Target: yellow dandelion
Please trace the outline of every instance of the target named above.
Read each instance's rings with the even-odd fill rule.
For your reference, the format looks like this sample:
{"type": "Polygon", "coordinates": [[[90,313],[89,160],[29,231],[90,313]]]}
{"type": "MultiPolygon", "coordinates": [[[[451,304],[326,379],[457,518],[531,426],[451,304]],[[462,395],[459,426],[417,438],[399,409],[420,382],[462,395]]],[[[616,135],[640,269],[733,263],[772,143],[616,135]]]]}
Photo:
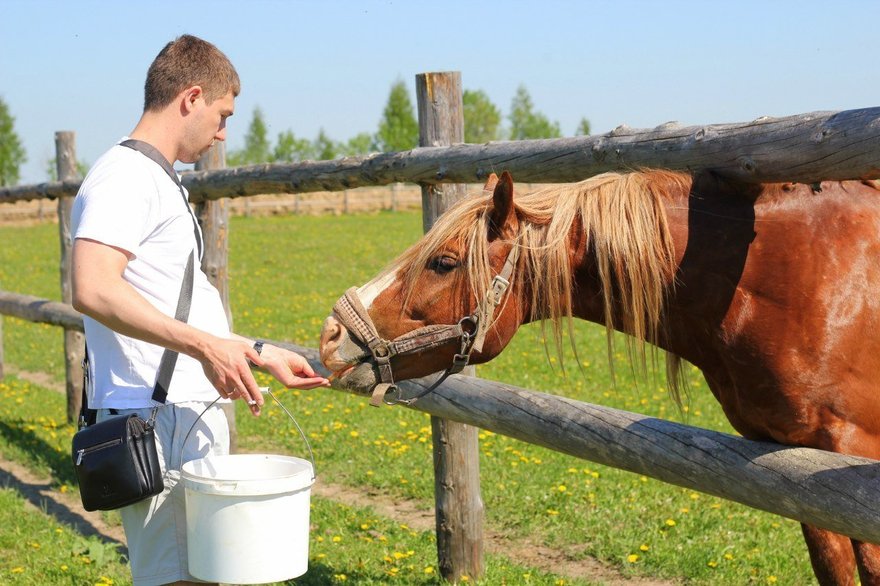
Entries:
{"type": "Polygon", "coordinates": [[[774,584],[777,582],[777,578],[775,575],[771,575],[767,577],[766,582],[769,584],[774,584]]]}
{"type": "Polygon", "coordinates": [[[649,551],[650,547],[646,544],[642,544],[639,549],[644,552],[645,552],[649,551]]]}
{"type": "Polygon", "coordinates": [[[26,570],[25,569],[24,567],[15,567],[10,570],[11,573],[16,574],[22,573],[26,570]]]}
{"type": "Polygon", "coordinates": [[[716,568],[718,564],[718,562],[714,560],[712,560],[707,563],[708,567],[712,568],[716,568]]]}
{"type": "Polygon", "coordinates": [[[627,556],[627,561],[630,563],[636,563],[639,559],[639,555],[637,554],[631,554],[627,556]]]}
{"type": "Polygon", "coordinates": [[[423,573],[429,575],[434,573],[434,568],[431,566],[429,566],[424,568],[423,573]]]}
{"type": "Polygon", "coordinates": [[[675,520],[670,518],[665,521],[665,525],[669,527],[673,527],[676,525],[676,521],[675,520]]]}

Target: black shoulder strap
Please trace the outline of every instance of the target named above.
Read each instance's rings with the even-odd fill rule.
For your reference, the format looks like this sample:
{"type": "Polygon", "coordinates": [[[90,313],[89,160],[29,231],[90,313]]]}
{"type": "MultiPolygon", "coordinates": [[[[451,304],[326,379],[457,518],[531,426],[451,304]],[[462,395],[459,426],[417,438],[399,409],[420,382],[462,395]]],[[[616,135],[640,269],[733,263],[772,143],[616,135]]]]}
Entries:
{"type": "MultiPolygon", "coordinates": [[[[186,207],[194,223],[194,230],[200,257],[202,244],[196,219],[191,210],[181,183],[172,166],[156,148],[146,142],[130,139],[119,144],[140,152],[158,164],[174,181],[178,185],[186,207]]],[[[165,404],[168,390],[178,356],[177,352],[165,349],[161,359],[152,396],[153,401],[165,404]]],[[[175,315],[175,319],[186,322],[190,312],[194,282],[195,260],[195,252],[191,251],[186,266],[175,315]]]]}
{"type": "MultiPolygon", "coordinates": [[[[152,396],[153,401],[164,404],[166,400],[168,390],[179,353],[166,348],[161,358],[156,381],[152,396]]],[[[187,322],[190,310],[192,298],[194,277],[194,251],[191,251],[186,268],[182,287],[180,293],[175,318],[180,321],[187,322]]]]}
{"type": "Polygon", "coordinates": [[[153,146],[146,142],[135,139],[128,139],[120,143],[120,145],[136,150],[152,160],[160,166],[169,176],[175,183],[179,189],[188,213],[191,217],[194,225],[194,233],[198,248],[198,254],[201,259],[203,246],[197,221],[189,205],[188,199],[181,182],[171,163],[153,146]]]}

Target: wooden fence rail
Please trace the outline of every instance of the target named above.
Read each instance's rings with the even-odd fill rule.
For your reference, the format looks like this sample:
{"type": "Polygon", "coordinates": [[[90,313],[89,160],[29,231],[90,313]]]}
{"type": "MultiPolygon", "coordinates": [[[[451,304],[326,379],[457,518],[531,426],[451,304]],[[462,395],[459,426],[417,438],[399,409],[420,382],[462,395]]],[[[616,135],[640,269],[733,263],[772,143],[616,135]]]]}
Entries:
{"type": "MultiPolygon", "coordinates": [[[[401,182],[424,183],[481,183],[491,171],[509,170],[517,182],[575,182],[605,171],[649,167],[685,170],[712,169],[722,174],[752,182],[791,181],[810,183],[818,180],[880,178],[880,106],[839,112],[817,112],[779,118],[761,118],[751,122],[683,127],[673,122],[646,131],[622,126],[606,134],[568,138],[464,144],[441,147],[423,147],[403,152],[378,154],[328,161],[261,165],[185,173],[183,179],[193,202],[262,194],[331,191],[401,182]]],[[[66,181],[27,186],[0,188],[0,203],[76,194],[80,182],[66,181]]]]}
{"type": "MultiPolygon", "coordinates": [[[[880,542],[880,461],[806,448],[797,448],[748,440],[731,435],[592,404],[483,379],[453,375],[436,390],[417,401],[411,408],[439,417],[465,423],[586,460],[618,468],[716,496],[873,543],[880,542]]],[[[414,396],[432,384],[434,376],[399,383],[403,396],[414,396]]],[[[314,367],[324,373],[317,350],[279,343],[305,356],[314,367]]]]}
{"type": "MultiPolygon", "coordinates": [[[[590,461],[644,475],[874,543],[880,543],[880,461],[806,448],[796,448],[748,440],[735,436],[472,377],[452,376],[432,393],[417,401],[411,408],[436,416],[475,426],[590,461]]],[[[82,330],[81,316],[71,306],[30,296],[0,291],[0,314],[82,330]]],[[[304,355],[318,372],[329,374],[319,360],[318,350],[283,342],[272,342],[304,355]]],[[[428,387],[433,377],[398,383],[405,397],[413,395],[428,387]]]]}

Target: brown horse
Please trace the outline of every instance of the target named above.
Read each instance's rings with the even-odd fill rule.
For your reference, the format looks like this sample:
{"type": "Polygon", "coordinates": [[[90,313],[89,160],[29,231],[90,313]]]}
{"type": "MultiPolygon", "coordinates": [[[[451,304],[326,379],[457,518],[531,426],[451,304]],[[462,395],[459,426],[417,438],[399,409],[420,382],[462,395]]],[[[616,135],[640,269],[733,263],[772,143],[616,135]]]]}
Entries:
{"type": "MultiPolygon", "coordinates": [[[[586,319],[632,335],[638,352],[646,341],[666,350],[673,376],[680,357],[699,367],[734,428],[747,438],[815,448],[880,459],[880,399],[877,395],[880,355],[880,188],[868,181],[751,185],[729,182],[707,172],[699,175],[653,171],[606,174],[575,184],[551,187],[514,199],[512,179],[507,173],[445,213],[431,231],[379,277],[343,298],[325,323],[321,341],[322,360],[347,387],[362,391],[373,389],[378,397],[394,392],[393,379],[420,377],[466,361],[482,363],[501,353],[521,323],[552,319],[558,343],[565,335],[566,316],[586,319]]],[[[806,525],[802,526],[815,572],[821,584],[854,584],[856,564],[863,585],[880,584],[880,547],[806,525]]]]}

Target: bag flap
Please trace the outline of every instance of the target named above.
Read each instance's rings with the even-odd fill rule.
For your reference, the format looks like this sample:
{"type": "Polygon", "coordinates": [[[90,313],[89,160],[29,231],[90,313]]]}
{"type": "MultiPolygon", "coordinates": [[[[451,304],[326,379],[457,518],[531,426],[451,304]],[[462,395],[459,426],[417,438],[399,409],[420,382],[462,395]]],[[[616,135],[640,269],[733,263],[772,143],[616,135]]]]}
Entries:
{"type": "Polygon", "coordinates": [[[113,417],[83,428],[74,434],[72,445],[74,453],[81,449],[86,449],[109,441],[118,440],[125,442],[128,440],[128,431],[131,419],[141,419],[135,414],[113,417]]]}

